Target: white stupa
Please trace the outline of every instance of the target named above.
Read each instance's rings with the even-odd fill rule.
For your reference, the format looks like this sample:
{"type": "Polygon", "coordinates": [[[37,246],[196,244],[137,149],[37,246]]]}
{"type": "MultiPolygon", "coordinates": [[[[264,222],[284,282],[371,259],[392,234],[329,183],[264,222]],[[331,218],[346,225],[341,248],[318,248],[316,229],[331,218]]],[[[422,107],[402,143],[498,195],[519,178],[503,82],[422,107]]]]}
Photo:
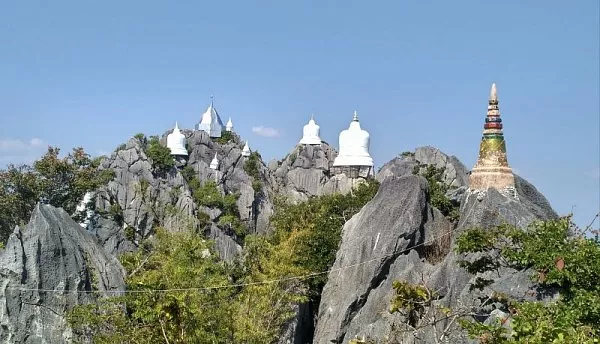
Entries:
{"type": "Polygon", "coordinates": [[[316,124],[312,115],[311,114],[311,118],[308,123],[304,126],[303,131],[303,136],[299,143],[306,145],[320,145],[322,141],[321,142],[320,135],[320,126],[316,124]]]}
{"type": "Polygon", "coordinates": [[[217,157],[217,153],[215,153],[215,155],[211,162],[209,167],[213,170],[217,170],[219,165],[219,161],[217,157]]]}
{"type": "Polygon", "coordinates": [[[180,132],[177,122],[176,123],[172,133],[167,136],[167,146],[171,151],[171,155],[187,156],[188,154],[186,147],[186,139],[184,135],[180,132]]]}
{"type": "Polygon", "coordinates": [[[215,137],[213,138],[221,137],[221,133],[223,129],[223,124],[220,118],[218,113],[214,107],[213,101],[211,96],[211,102],[209,106],[205,112],[202,116],[200,123],[197,124],[196,129],[204,131],[208,133],[210,137],[215,137]]]}
{"type": "Polygon", "coordinates": [[[241,155],[245,157],[249,157],[251,155],[251,151],[249,147],[247,140],[243,149],[241,155]]]}
{"type": "Polygon", "coordinates": [[[353,119],[348,129],[342,131],[339,136],[339,155],[335,158],[333,166],[336,167],[373,167],[373,160],[369,153],[369,144],[370,136],[368,132],[361,129],[357,113],[355,110],[353,119]]]}
{"type": "Polygon", "coordinates": [[[233,130],[233,124],[231,118],[229,118],[227,124],[226,123],[226,128],[225,130],[229,132],[232,132],[233,130]]]}

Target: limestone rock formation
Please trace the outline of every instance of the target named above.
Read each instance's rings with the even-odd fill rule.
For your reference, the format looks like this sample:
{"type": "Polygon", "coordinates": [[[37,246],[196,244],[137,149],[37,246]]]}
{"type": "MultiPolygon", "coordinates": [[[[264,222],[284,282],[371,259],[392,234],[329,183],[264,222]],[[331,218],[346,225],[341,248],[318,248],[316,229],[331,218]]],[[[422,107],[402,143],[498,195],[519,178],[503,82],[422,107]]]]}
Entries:
{"type": "Polygon", "coordinates": [[[0,251],[0,342],[5,343],[62,343],[70,341],[71,333],[64,317],[66,311],[75,305],[94,301],[99,294],[88,293],[93,290],[102,291],[118,291],[124,288],[124,271],[117,259],[105,252],[92,235],[75,223],[65,211],[51,206],[38,204],[33,212],[30,222],[23,228],[17,227],[6,244],[6,248],[0,251]]]}
{"type": "Polygon", "coordinates": [[[523,226],[536,219],[544,220],[557,217],[546,200],[532,185],[517,177],[516,190],[518,198],[505,196],[491,189],[484,193],[465,192],[461,197],[461,220],[456,228],[436,209],[427,204],[428,185],[423,178],[412,175],[412,168],[427,163],[453,170],[444,172],[444,179],[458,188],[464,188],[466,182],[464,166],[454,159],[450,159],[435,149],[417,149],[418,155],[398,158],[384,166],[377,177],[383,181],[376,196],[344,226],[341,244],[321,298],[314,343],[346,343],[355,337],[387,342],[436,343],[447,328],[443,338],[445,342],[458,343],[470,342],[463,331],[448,319],[440,321],[434,331],[431,326],[417,332],[406,327],[406,319],[399,313],[390,314],[389,309],[393,293],[393,280],[405,280],[411,283],[425,283],[439,295],[436,304],[452,308],[464,307],[480,311],[484,316],[494,310],[481,304],[493,289],[519,299],[535,291],[527,271],[502,271],[496,282],[479,293],[468,289],[475,278],[457,265],[458,258],[451,249],[456,234],[473,226],[489,227],[504,221],[523,226]]]}
{"type": "Polygon", "coordinates": [[[292,152],[287,155],[273,172],[279,186],[279,192],[289,197],[293,200],[300,201],[305,200],[312,196],[318,196],[322,194],[325,186],[331,177],[330,170],[337,153],[334,148],[323,142],[321,145],[297,145],[292,152]]]}

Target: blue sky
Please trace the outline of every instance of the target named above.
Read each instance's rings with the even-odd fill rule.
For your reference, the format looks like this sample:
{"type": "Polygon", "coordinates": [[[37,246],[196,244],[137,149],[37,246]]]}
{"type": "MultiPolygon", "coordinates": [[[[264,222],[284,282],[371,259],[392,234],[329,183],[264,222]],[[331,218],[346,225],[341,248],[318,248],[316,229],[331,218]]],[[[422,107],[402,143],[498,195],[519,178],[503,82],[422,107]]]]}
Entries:
{"type": "Polygon", "coordinates": [[[379,167],[401,152],[429,144],[456,156],[470,168],[476,161],[491,82],[497,82],[510,165],[543,192],[561,215],[573,210],[578,224],[588,223],[600,207],[599,1],[541,1],[380,1],[206,1],[115,1],[5,2],[0,5],[0,163],[31,161],[50,143],[66,150],[79,145],[94,155],[109,152],[136,133],[160,134],[177,122],[191,129],[207,106],[212,93],[224,121],[231,115],[238,132],[267,159],[283,157],[300,138],[302,126],[313,112],[321,128],[322,138],[337,147],[337,134],[348,125],[356,108],[363,127],[371,133],[371,152],[379,167]],[[279,137],[262,137],[251,130],[261,126],[278,130],[279,137]]]}

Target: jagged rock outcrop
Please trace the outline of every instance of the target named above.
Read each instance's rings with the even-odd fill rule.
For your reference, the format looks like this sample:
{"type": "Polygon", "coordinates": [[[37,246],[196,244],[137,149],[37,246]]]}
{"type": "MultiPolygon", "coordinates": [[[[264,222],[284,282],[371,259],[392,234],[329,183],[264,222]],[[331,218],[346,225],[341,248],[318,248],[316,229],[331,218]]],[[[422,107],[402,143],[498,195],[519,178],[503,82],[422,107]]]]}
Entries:
{"type": "Polygon", "coordinates": [[[420,262],[418,250],[403,251],[425,242],[425,225],[437,220],[443,223],[446,219],[434,219],[434,210],[427,203],[427,182],[420,176],[394,177],[385,178],[377,194],[361,211],[345,224],[342,235],[342,241],[322,295],[314,343],[346,343],[360,331],[381,320],[381,312],[388,309],[391,290],[392,273],[399,268],[403,269],[420,262]],[[372,296],[373,290],[388,289],[388,297],[372,296]]]}
{"type": "Polygon", "coordinates": [[[280,188],[280,193],[286,195],[291,199],[297,201],[302,201],[307,199],[312,196],[318,196],[323,194],[324,187],[331,177],[330,170],[337,155],[337,151],[326,143],[319,145],[297,145],[282,161],[275,170],[274,174],[280,188]]]}
{"type": "MultiPolygon", "coordinates": [[[[473,291],[469,288],[476,278],[457,265],[459,258],[451,249],[455,236],[469,227],[480,226],[486,228],[506,221],[522,227],[537,219],[546,220],[557,216],[546,200],[533,186],[522,179],[517,177],[515,197],[506,196],[492,189],[482,193],[467,190],[464,166],[435,149],[425,148],[419,155],[419,160],[409,154],[395,159],[383,167],[377,177],[383,182],[376,197],[344,226],[341,243],[321,299],[314,343],[345,343],[356,337],[384,343],[435,343],[443,336],[443,342],[458,343],[470,342],[465,333],[450,319],[441,319],[434,327],[428,326],[416,331],[405,326],[408,320],[398,313],[389,313],[390,303],[394,293],[392,283],[396,280],[405,280],[411,283],[426,283],[437,295],[436,305],[458,309],[477,310],[483,319],[495,309],[490,305],[481,305],[493,291],[499,291],[516,298],[537,297],[552,297],[551,293],[547,295],[538,294],[526,271],[503,270],[492,285],[480,292],[473,291]],[[457,197],[461,202],[460,220],[456,228],[436,209],[427,204],[428,186],[423,178],[411,175],[413,167],[426,164],[455,169],[444,174],[444,180],[464,192],[457,197]]],[[[428,320],[420,319],[417,328],[428,320]]]]}
{"type": "Polygon", "coordinates": [[[334,148],[324,142],[319,145],[297,145],[292,152],[287,155],[280,163],[276,162],[270,162],[270,168],[273,172],[278,185],[277,192],[286,196],[293,201],[304,201],[311,197],[337,193],[347,194],[356,184],[361,182],[364,178],[351,178],[342,173],[336,174],[333,173],[333,163],[337,154],[334,148]]]}
{"type": "Polygon", "coordinates": [[[127,239],[123,232],[127,227],[132,227],[137,235],[142,238],[150,234],[153,226],[161,225],[169,229],[189,226],[190,221],[194,220],[196,206],[185,181],[178,169],[173,168],[166,172],[157,174],[153,171],[151,163],[146,154],[139,139],[131,138],[125,146],[115,152],[103,162],[101,168],[110,169],[115,172],[115,177],[107,186],[96,193],[96,203],[95,207],[97,211],[118,219],[118,225],[123,227],[123,231],[116,231],[114,224],[108,224],[102,221],[97,221],[88,228],[97,234],[109,252],[121,252],[132,246],[122,242],[127,239]],[[104,229],[103,225],[110,225],[104,229]]]}
{"type": "MultiPolygon", "coordinates": [[[[205,209],[194,203],[192,191],[181,173],[184,166],[191,166],[201,182],[216,180],[222,192],[239,194],[237,205],[241,220],[245,222],[251,233],[263,233],[268,230],[269,218],[273,211],[271,199],[274,181],[270,172],[263,163],[259,160],[259,176],[249,176],[243,167],[248,158],[241,156],[242,145],[236,135],[231,141],[220,143],[212,139],[203,131],[182,130],[187,139],[189,155],[187,158],[179,157],[176,162],[176,166],[165,172],[158,172],[152,168],[152,164],[145,152],[144,142],[137,138],[132,138],[103,162],[101,168],[112,169],[115,173],[115,178],[104,188],[97,192],[95,208],[98,214],[89,222],[88,229],[95,234],[108,252],[117,254],[135,249],[136,241],[151,234],[152,228],[158,225],[170,230],[181,230],[198,227],[198,211],[212,213],[218,209],[205,209]],[[210,163],[216,153],[220,163],[216,172],[210,168],[210,163]],[[262,186],[261,190],[254,190],[253,178],[257,178],[262,186]]],[[[240,245],[226,233],[218,233],[218,226],[210,226],[209,236],[217,241],[214,249],[230,259],[233,253],[240,251],[240,245]]],[[[217,216],[210,219],[218,223],[217,216]]]]}
{"type": "Polygon", "coordinates": [[[94,301],[104,291],[119,291],[124,289],[124,271],[117,259],[106,253],[93,236],[74,222],[64,210],[47,205],[38,204],[33,212],[30,222],[23,228],[17,227],[6,244],[6,248],[0,251],[0,342],[5,343],[57,343],[70,342],[71,332],[65,320],[65,312],[75,305],[94,301]],[[99,293],[88,293],[92,291],[99,293]]]}

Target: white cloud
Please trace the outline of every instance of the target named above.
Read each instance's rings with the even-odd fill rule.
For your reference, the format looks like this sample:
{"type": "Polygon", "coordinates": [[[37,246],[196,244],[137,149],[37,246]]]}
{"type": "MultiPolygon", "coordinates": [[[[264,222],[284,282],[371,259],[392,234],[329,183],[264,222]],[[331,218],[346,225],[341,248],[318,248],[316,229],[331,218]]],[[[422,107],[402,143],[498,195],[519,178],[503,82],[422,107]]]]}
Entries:
{"type": "Polygon", "coordinates": [[[281,136],[280,130],[273,128],[261,126],[254,126],[256,127],[252,127],[252,132],[260,136],[271,138],[276,138],[281,136]]]}
{"type": "Polygon", "coordinates": [[[46,151],[48,144],[43,140],[39,138],[33,138],[29,140],[25,140],[8,138],[0,138],[0,168],[2,168],[9,164],[17,164],[30,163],[41,156],[46,151]]]}

